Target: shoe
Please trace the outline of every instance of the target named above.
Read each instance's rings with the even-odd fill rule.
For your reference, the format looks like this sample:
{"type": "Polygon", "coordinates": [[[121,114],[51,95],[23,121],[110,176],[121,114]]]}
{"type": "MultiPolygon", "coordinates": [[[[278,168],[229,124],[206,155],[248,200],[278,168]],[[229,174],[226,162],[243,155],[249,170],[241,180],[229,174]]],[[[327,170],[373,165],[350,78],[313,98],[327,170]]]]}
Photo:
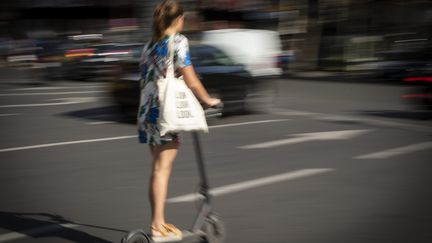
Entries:
{"type": "Polygon", "coordinates": [[[166,242],[178,241],[182,240],[182,232],[172,224],[164,224],[162,225],[163,229],[158,229],[152,226],[151,228],[153,232],[157,232],[157,234],[153,234],[151,235],[152,239],[155,243],[166,242]]]}

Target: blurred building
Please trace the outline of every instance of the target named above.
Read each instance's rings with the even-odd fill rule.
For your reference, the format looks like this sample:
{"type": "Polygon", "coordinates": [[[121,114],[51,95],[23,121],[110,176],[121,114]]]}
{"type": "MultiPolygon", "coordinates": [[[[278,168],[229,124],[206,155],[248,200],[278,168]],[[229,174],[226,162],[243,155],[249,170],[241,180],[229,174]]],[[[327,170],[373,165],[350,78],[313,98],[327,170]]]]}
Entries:
{"type": "MultiPolygon", "coordinates": [[[[253,28],[277,30],[281,36],[284,50],[292,50],[296,56],[296,62],[289,66],[293,69],[305,69],[346,70],[361,69],[365,63],[379,59],[377,53],[394,48],[395,45],[424,45],[431,41],[432,1],[428,0],[182,0],[186,16],[185,32],[192,37],[201,30],[223,28],[253,28]]],[[[123,41],[145,41],[150,38],[153,9],[159,0],[5,0],[0,2],[0,39],[5,38],[21,39],[26,38],[37,38],[41,36],[102,33],[114,40],[123,41]]]]}
{"type": "Polygon", "coordinates": [[[408,48],[408,44],[420,48],[431,45],[432,11],[432,1],[382,0],[355,1],[350,1],[332,1],[322,2],[320,21],[319,26],[321,38],[318,55],[318,66],[324,69],[349,70],[355,70],[370,69],[367,64],[381,59],[380,53],[387,51],[394,51],[408,48]]]}
{"type": "Polygon", "coordinates": [[[0,35],[3,36],[7,35],[15,39],[47,37],[53,35],[99,34],[102,33],[128,31],[138,30],[139,24],[139,14],[135,5],[135,0],[113,0],[109,1],[97,0],[17,0],[11,1],[7,0],[0,3],[3,5],[0,11],[0,35]]]}
{"type": "Polygon", "coordinates": [[[225,28],[253,28],[277,30],[281,37],[284,50],[290,50],[295,53],[296,62],[289,66],[293,69],[311,70],[358,71],[372,69],[370,63],[382,60],[381,52],[394,50],[396,45],[404,48],[409,45],[418,47],[431,45],[432,13],[432,1],[423,0],[285,0],[199,0],[197,6],[199,14],[203,23],[200,29],[225,28]]]}
{"type": "MultiPolygon", "coordinates": [[[[288,39],[291,48],[296,51],[298,61],[295,68],[306,69],[318,69],[344,71],[371,69],[367,64],[381,59],[380,52],[392,50],[398,45],[403,48],[402,43],[414,45],[418,47],[431,45],[432,13],[432,1],[388,0],[305,0],[296,2],[300,3],[292,7],[297,8],[298,14],[295,18],[296,25],[285,24],[290,31],[285,30],[280,33],[292,33],[288,39]]],[[[294,1],[279,1],[288,4],[294,1]]]]}
{"type": "MultiPolygon", "coordinates": [[[[155,6],[161,0],[112,0],[108,1],[100,0],[7,0],[0,3],[0,35],[10,35],[16,38],[25,37],[28,33],[38,31],[51,31],[61,33],[94,33],[109,29],[131,26],[135,26],[148,34],[151,30],[152,15],[155,6]]],[[[270,15],[263,15],[266,11],[258,11],[267,7],[268,3],[274,3],[278,1],[256,0],[185,0],[181,1],[186,11],[187,19],[186,31],[197,30],[202,27],[200,22],[221,21],[248,23],[248,27],[259,22],[263,24],[269,23],[270,15]]]]}

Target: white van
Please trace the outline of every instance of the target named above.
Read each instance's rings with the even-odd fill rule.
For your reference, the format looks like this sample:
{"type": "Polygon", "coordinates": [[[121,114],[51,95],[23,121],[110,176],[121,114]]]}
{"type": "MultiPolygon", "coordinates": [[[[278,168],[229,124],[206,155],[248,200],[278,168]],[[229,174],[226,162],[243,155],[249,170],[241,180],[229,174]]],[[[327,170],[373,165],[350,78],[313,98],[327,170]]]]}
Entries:
{"type": "Polygon", "coordinates": [[[278,66],[278,57],[282,54],[280,38],[278,32],[274,31],[266,30],[238,29],[222,29],[218,30],[203,31],[201,43],[215,46],[222,50],[233,59],[237,63],[245,65],[245,67],[254,77],[271,76],[277,76],[282,74],[282,70],[278,66]]]}

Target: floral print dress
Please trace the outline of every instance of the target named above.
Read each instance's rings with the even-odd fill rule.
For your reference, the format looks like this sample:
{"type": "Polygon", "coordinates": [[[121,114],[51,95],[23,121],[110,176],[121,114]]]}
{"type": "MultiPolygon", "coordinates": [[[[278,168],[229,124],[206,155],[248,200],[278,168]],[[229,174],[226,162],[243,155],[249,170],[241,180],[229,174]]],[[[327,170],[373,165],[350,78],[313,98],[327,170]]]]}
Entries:
{"type": "Polygon", "coordinates": [[[167,134],[163,136],[160,135],[159,117],[160,105],[158,97],[157,84],[157,80],[165,76],[169,61],[168,42],[172,37],[174,54],[174,69],[177,70],[180,68],[192,65],[190,58],[188,41],[186,37],[178,33],[173,36],[166,36],[157,42],[154,43],[150,42],[145,46],[142,52],[140,66],[140,91],[141,89],[140,102],[137,118],[138,134],[139,140],[141,143],[145,143],[153,145],[162,145],[179,139],[178,134],[167,134]]]}

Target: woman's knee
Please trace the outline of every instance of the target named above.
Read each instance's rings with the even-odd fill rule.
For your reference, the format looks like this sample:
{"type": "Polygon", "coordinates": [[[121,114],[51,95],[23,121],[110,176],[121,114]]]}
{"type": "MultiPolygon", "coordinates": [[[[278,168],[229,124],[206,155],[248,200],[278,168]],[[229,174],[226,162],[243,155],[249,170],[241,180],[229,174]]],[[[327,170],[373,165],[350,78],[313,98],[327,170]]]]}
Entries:
{"type": "Polygon", "coordinates": [[[153,173],[169,173],[171,171],[172,167],[172,161],[169,161],[161,159],[157,159],[152,163],[154,163],[153,168],[153,173]]]}

